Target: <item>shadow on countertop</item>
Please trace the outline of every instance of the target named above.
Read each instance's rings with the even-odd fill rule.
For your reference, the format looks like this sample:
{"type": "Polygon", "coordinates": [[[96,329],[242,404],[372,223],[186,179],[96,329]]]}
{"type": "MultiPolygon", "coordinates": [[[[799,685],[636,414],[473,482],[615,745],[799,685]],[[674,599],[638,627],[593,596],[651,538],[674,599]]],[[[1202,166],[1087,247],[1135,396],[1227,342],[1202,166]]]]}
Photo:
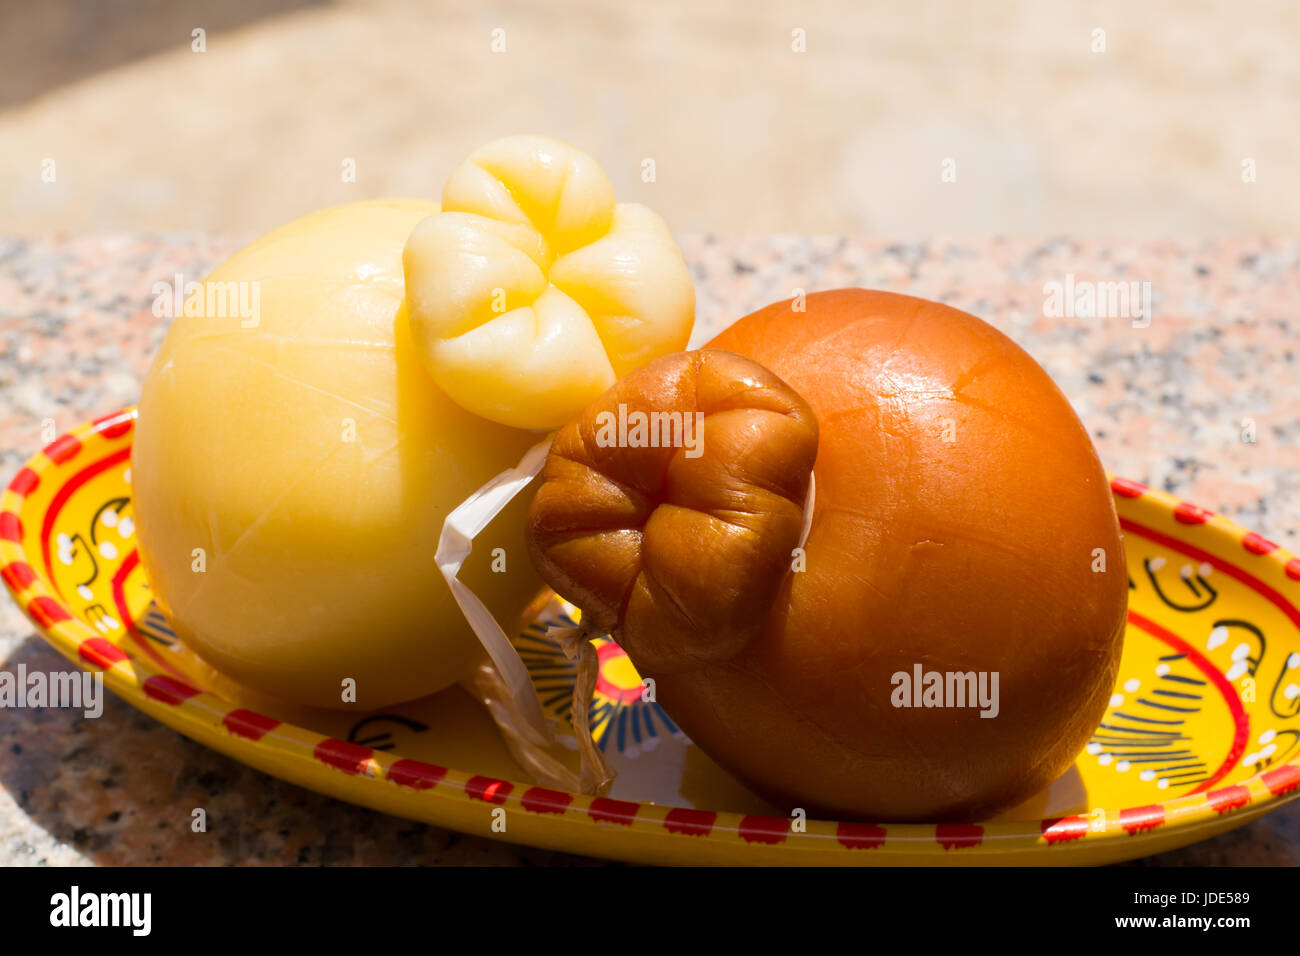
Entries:
{"type": "MultiPolygon", "coordinates": [[[[606,861],[501,843],[386,815],[328,798],[256,771],[189,740],[107,693],[101,718],[87,720],[80,711],[54,708],[0,709],[0,783],[41,831],[0,865],[38,862],[55,844],[63,843],[101,865],[601,865],[606,861]],[[207,815],[207,833],[192,832],[192,810],[202,807],[207,815]]],[[[1130,864],[1140,866],[1300,864],[1300,800],[1255,822],[1206,841],[1130,864]]],[[[3,670],[63,671],[72,666],[34,635],[0,666],[3,670]]],[[[28,829],[21,821],[9,821],[12,829],[28,829]]]]}

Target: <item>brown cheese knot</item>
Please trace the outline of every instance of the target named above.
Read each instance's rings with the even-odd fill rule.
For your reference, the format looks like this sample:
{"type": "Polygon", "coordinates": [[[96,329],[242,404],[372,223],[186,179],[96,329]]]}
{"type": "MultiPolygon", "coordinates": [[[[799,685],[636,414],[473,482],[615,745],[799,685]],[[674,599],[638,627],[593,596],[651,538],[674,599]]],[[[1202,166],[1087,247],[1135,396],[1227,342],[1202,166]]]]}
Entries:
{"type": "Polygon", "coordinates": [[[776,375],[749,359],[720,349],[664,355],[621,380],[560,431],[549,453],[528,515],[527,540],[533,562],[550,587],[582,609],[587,622],[618,640],[644,674],[672,674],[732,658],[763,630],[800,538],[804,505],[818,445],[818,424],[808,404],[776,375]]]}

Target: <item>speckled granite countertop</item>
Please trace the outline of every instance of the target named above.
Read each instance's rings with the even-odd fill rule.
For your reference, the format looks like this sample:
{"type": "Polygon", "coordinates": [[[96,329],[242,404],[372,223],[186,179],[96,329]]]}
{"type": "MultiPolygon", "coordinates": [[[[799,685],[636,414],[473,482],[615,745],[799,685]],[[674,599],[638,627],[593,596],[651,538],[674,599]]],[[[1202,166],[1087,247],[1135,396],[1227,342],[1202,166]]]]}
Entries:
{"type": "MultiPolygon", "coordinates": [[[[743,239],[687,237],[682,242],[699,294],[697,343],[739,315],[802,290],[864,285],[938,299],[981,316],[1012,336],[1044,365],[1075,404],[1109,469],[1213,508],[1295,551],[1300,540],[1300,241],[1150,242],[947,240],[902,245],[876,240],[773,236],[743,239]],[[1071,276],[1087,280],[1151,282],[1154,310],[1149,328],[1135,328],[1129,319],[1044,318],[1044,284],[1071,276]],[[1254,420],[1257,442],[1241,441],[1244,419],[1254,420]]],[[[281,783],[189,741],[110,696],[102,720],[63,710],[0,710],[0,864],[428,863],[544,864],[598,862],[503,844],[384,816],[281,783]],[[189,813],[197,805],[238,824],[207,840],[187,840],[189,813]]],[[[136,401],[139,382],[166,328],[150,311],[154,283],[199,279],[241,241],[190,237],[111,236],[62,240],[0,239],[0,478],[6,480],[41,444],[42,423],[51,418],[59,431],[136,401]]],[[[1300,864],[1300,800],[1258,821],[1201,844],[1145,861],[1168,864],[1300,864]]],[[[59,670],[63,659],[45,646],[12,602],[0,602],[0,667],[59,670]]]]}

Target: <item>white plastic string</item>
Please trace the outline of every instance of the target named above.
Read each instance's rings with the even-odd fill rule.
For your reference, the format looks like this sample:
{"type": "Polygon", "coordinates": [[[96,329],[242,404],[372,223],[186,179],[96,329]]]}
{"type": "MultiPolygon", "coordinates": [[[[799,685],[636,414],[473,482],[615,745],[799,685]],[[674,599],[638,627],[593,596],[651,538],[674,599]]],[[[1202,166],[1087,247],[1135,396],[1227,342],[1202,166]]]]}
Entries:
{"type": "Polygon", "coordinates": [[[572,697],[572,721],[578,744],[581,763],[581,781],[583,792],[604,794],[616,776],[604,754],[596,744],[591,732],[590,717],[591,701],[599,674],[599,662],[595,645],[590,642],[599,635],[591,632],[586,619],[577,628],[560,629],[554,636],[567,657],[576,662],[575,682],[572,697]]]}
{"type": "Polygon", "coordinates": [[[815,505],[816,492],[815,485],[815,473],[810,472],[808,490],[803,507],[803,521],[799,539],[795,549],[802,549],[810,533],[815,505]]]}
{"type": "Polygon", "coordinates": [[[554,726],[544,715],[539,698],[519,653],[487,607],[457,575],[471,552],[473,540],[522,492],[543,467],[553,439],[549,437],[527,451],[517,466],[499,474],[457,506],[445,519],[434,558],[464,617],[492,660],[480,666],[466,685],[488,709],[514,759],[540,783],[588,794],[604,794],[615,775],[592,739],[586,717],[598,670],[594,647],[589,642],[590,634],[560,643],[567,656],[577,659],[573,703],[577,715],[574,726],[581,765],[577,775],[549,751],[557,741],[554,726]]]}
{"type": "MultiPolygon", "coordinates": [[[[549,437],[527,451],[518,465],[499,474],[463,501],[445,519],[434,558],[466,620],[493,662],[479,668],[469,686],[487,707],[513,756],[540,782],[587,794],[604,794],[616,775],[591,736],[589,719],[590,703],[599,668],[592,637],[585,625],[559,630],[553,635],[566,655],[577,664],[572,700],[573,727],[579,749],[580,771],[576,775],[546,750],[557,742],[553,726],[544,716],[538,696],[519,653],[487,607],[458,576],[475,539],[542,470],[553,439],[549,437]]],[[[802,548],[810,532],[815,504],[815,476],[810,475],[798,548],[802,548]]]]}
{"type": "Polygon", "coordinates": [[[518,729],[533,743],[543,747],[554,742],[554,733],[545,718],[525,665],[507,635],[481,600],[458,577],[459,571],[471,552],[473,539],[527,486],[543,467],[552,439],[548,437],[531,448],[517,466],[496,476],[453,510],[445,519],[435,556],[435,560],[465,618],[489,655],[523,722],[518,729]]]}

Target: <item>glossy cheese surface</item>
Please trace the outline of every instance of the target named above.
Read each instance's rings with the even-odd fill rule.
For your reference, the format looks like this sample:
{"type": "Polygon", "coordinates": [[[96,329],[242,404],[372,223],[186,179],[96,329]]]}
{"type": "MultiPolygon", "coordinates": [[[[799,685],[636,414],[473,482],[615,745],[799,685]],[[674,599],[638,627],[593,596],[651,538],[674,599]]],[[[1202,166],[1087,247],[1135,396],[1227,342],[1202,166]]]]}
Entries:
{"type": "Polygon", "coordinates": [[[884,292],[836,290],[774,304],[739,320],[700,351],[661,359],[624,380],[560,432],[528,513],[530,553],[547,582],[618,642],[642,677],[654,680],[657,703],[704,752],[789,814],[799,808],[835,819],[977,820],[1029,798],[1066,773],[1101,720],[1115,683],[1124,632],[1128,582],[1120,531],[1104,472],[1084,426],[1046,372],[1010,339],[978,318],[935,302],[884,292]],[[625,409],[651,417],[698,411],[702,440],[693,446],[601,437],[603,425],[625,409]]]}
{"type": "MultiPolygon", "coordinates": [[[[481,654],[433,561],[444,515],[491,477],[514,464],[537,436],[477,418],[434,385],[412,344],[404,307],[402,248],[413,229],[439,207],[426,201],[394,200],[357,203],[314,213],[270,233],[220,265],[203,284],[243,283],[225,288],[258,303],[258,316],[207,314],[193,304],[175,320],[144,382],[132,467],[141,555],[155,590],[180,636],[219,670],[262,691],[302,703],[340,707],[343,680],[355,680],[358,704],[368,709],[440,690],[465,674],[481,654]]],[[[539,585],[522,548],[522,513],[506,512],[479,540],[462,576],[508,628],[539,585]],[[491,571],[492,549],[502,547],[505,572],[491,571]]]]}
{"type": "Polygon", "coordinates": [[[1087,431],[1050,375],[1006,335],[975,317],[937,302],[884,292],[837,290],[808,295],[802,312],[790,301],[775,303],[739,320],[709,344],[744,354],[773,371],[810,404],[820,425],[815,502],[804,571],[789,575],[774,604],[767,632],[734,660],[661,686],[660,700],[687,733],[709,753],[780,801],[839,815],[899,820],[976,819],[1030,797],[1067,771],[1104,714],[1121,658],[1128,590],[1122,540],[1106,477],[1087,431]],[[900,700],[896,674],[915,674],[918,666],[927,673],[999,677],[997,706],[916,706],[919,695],[900,700]]]}

